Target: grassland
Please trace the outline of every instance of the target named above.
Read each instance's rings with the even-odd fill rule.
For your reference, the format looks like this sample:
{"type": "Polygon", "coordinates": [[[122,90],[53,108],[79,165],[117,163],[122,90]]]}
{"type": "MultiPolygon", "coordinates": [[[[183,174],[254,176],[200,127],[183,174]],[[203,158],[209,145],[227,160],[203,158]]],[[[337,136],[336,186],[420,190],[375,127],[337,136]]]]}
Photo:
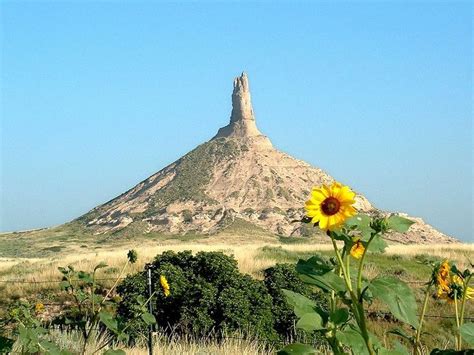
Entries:
{"type": "MultiPolygon", "coordinates": [[[[277,263],[294,263],[301,258],[307,258],[316,254],[331,255],[331,246],[320,239],[308,238],[277,238],[263,232],[246,235],[244,226],[239,226],[239,231],[230,229],[221,235],[209,236],[190,235],[181,237],[161,235],[151,235],[134,237],[100,236],[85,236],[81,240],[70,224],[67,228],[37,231],[33,233],[9,235],[0,235],[2,247],[0,261],[0,312],[5,311],[10,303],[18,299],[28,299],[34,302],[40,301],[46,304],[47,314],[54,315],[69,304],[68,296],[59,292],[58,283],[60,277],[57,266],[75,265],[76,269],[90,270],[101,261],[105,261],[110,267],[100,270],[98,277],[105,279],[102,283],[106,284],[116,277],[126,260],[126,251],[132,248],[138,250],[139,262],[129,269],[130,273],[141,270],[146,263],[165,250],[219,251],[234,255],[238,262],[241,272],[249,274],[256,278],[262,278],[264,269],[277,263]]],[[[420,303],[423,296],[424,283],[429,278],[431,270],[427,262],[448,259],[456,262],[461,269],[467,267],[470,260],[474,260],[474,244],[448,244],[444,245],[392,245],[382,254],[369,254],[364,272],[369,279],[379,274],[396,276],[410,283],[420,303]]],[[[157,353],[176,354],[197,353],[258,354],[269,353],[258,341],[245,341],[231,338],[221,344],[211,341],[187,339],[160,339],[157,353]]],[[[454,312],[453,306],[431,298],[429,306],[426,328],[426,344],[430,347],[449,347],[453,345],[454,319],[449,318],[454,312]]],[[[368,310],[372,331],[383,339],[387,339],[386,330],[403,326],[385,313],[385,309],[375,302],[368,310]]],[[[474,306],[470,303],[466,312],[467,318],[474,318],[474,306]]],[[[138,347],[128,353],[138,354],[146,352],[138,347]]]]}

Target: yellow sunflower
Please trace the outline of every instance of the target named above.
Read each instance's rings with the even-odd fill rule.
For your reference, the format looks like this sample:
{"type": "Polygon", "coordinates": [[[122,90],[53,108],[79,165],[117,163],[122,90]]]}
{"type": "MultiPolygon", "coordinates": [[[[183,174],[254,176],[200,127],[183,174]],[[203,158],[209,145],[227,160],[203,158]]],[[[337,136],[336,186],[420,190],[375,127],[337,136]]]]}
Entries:
{"type": "Polygon", "coordinates": [[[160,278],[160,283],[163,290],[164,295],[167,297],[170,295],[170,287],[168,282],[165,276],[163,275],[161,275],[160,278]]]}
{"type": "Polygon", "coordinates": [[[334,230],[341,226],[345,220],[355,215],[357,210],[352,206],[355,202],[355,193],[347,186],[345,186],[335,181],[331,186],[324,185],[319,188],[313,188],[310,199],[305,204],[306,215],[311,218],[312,223],[319,223],[319,227],[324,230],[334,230]]]}
{"type": "Polygon", "coordinates": [[[350,254],[356,259],[360,259],[364,253],[365,249],[365,248],[360,239],[361,238],[357,238],[354,243],[350,250],[350,254]]]}
{"type": "Polygon", "coordinates": [[[436,285],[438,290],[437,289],[438,296],[445,292],[449,292],[450,288],[449,286],[450,282],[450,266],[448,260],[444,260],[440,265],[436,273],[435,278],[436,285]]]}

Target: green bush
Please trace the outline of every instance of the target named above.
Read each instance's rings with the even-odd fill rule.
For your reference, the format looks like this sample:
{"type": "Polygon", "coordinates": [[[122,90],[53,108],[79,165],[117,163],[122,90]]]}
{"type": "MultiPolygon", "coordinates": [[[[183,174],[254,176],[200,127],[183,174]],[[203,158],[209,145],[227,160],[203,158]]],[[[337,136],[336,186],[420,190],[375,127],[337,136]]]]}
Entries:
{"type": "MultiPolygon", "coordinates": [[[[211,331],[218,335],[227,332],[239,331],[263,339],[273,340],[277,338],[272,310],[272,299],[263,283],[239,272],[237,262],[234,258],[219,252],[201,252],[194,255],[189,251],[176,253],[169,250],[156,257],[150,265],[154,287],[157,292],[152,301],[157,324],[164,331],[197,336],[207,336],[211,331]],[[160,275],[165,275],[169,283],[171,294],[166,298],[161,290],[159,281],[160,275]]],[[[147,296],[146,270],[137,274],[129,276],[119,285],[118,291],[122,299],[118,308],[119,315],[128,319],[136,318],[134,312],[134,301],[138,295],[147,296]]],[[[146,326],[138,318],[132,328],[136,336],[139,332],[145,330],[146,326]]]]}
{"type": "Polygon", "coordinates": [[[183,221],[186,223],[191,223],[193,220],[193,212],[187,209],[182,212],[183,221]]]}
{"type": "Polygon", "coordinates": [[[325,297],[321,292],[315,291],[308,285],[301,281],[295,269],[295,264],[278,264],[269,268],[264,271],[264,282],[268,292],[272,298],[273,304],[272,310],[274,317],[274,328],[283,339],[295,339],[299,333],[301,335],[300,331],[296,332],[294,326],[298,319],[296,317],[292,307],[287,303],[286,298],[282,291],[284,289],[299,293],[311,299],[315,300],[317,305],[324,309],[326,302],[325,297]]]}

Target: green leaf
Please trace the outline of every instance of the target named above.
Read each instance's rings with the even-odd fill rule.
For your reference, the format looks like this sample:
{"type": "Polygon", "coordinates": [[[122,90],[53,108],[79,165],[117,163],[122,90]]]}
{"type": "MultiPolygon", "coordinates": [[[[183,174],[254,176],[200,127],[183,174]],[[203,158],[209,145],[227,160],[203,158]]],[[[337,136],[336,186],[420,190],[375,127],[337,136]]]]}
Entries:
{"type": "Polygon", "coordinates": [[[128,343],[130,338],[130,335],[126,333],[122,332],[120,332],[119,334],[118,332],[117,339],[118,341],[124,343],[128,343]]]}
{"type": "Polygon", "coordinates": [[[60,288],[64,290],[68,289],[71,285],[68,281],[61,281],[60,284],[60,288]]]}
{"type": "Polygon", "coordinates": [[[126,355],[126,352],[124,350],[120,349],[109,349],[102,354],[105,355],[126,355]]]}
{"type": "MultiPolygon", "coordinates": [[[[384,252],[388,245],[381,235],[376,235],[368,246],[368,251],[373,252],[384,252]]],[[[367,247],[367,244],[364,245],[367,247]]]]}
{"type": "Polygon", "coordinates": [[[348,327],[342,331],[336,331],[336,338],[343,344],[349,347],[354,355],[368,355],[369,353],[367,348],[363,337],[360,331],[351,326],[352,327],[348,327]]]}
{"type": "Polygon", "coordinates": [[[375,298],[377,298],[385,303],[389,308],[391,312],[396,318],[417,328],[418,327],[417,308],[416,300],[412,290],[407,284],[396,278],[386,276],[388,277],[377,277],[370,283],[369,288],[375,298]]]}
{"type": "Polygon", "coordinates": [[[140,295],[136,297],[136,300],[139,305],[142,306],[146,303],[146,300],[144,296],[142,295],[140,295]]]}
{"type": "Polygon", "coordinates": [[[370,225],[371,219],[368,215],[364,214],[358,214],[346,220],[345,224],[348,226],[367,227],[370,225]]]}
{"type": "Polygon", "coordinates": [[[147,312],[144,313],[140,316],[147,325],[151,325],[156,323],[156,319],[155,319],[154,315],[151,314],[147,312]]]}
{"type": "Polygon", "coordinates": [[[277,352],[277,355],[313,355],[317,354],[317,351],[312,347],[308,345],[299,343],[295,343],[286,346],[282,349],[277,352]]]}
{"type": "Polygon", "coordinates": [[[296,269],[297,272],[302,274],[321,275],[325,274],[329,272],[334,269],[334,266],[330,264],[327,260],[320,256],[316,255],[306,260],[301,259],[297,262],[296,269]]]}
{"type": "Polygon", "coordinates": [[[388,224],[389,228],[395,231],[403,233],[407,232],[409,228],[414,222],[414,221],[407,219],[397,215],[393,215],[388,218],[388,224]]]}
{"type": "Polygon", "coordinates": [[[314,301],[300,294],[296,293],[292,291],[283,289],[282,292],[285,294],[287,302],[294,308],[294,312],[298,318],[308,313],[314,312],[316,305],[314,301]]]}
{"type": "Polygon", "coordinates": [[[346,308],[340,308],[331,313],[330,316],[330,320],[337,325],[345,323],[349,318],[349,310],[346,308]]]}
{"type": "Polygon", "coordinates": [[[333,272],[334,266],[320,256],[314,256],[306,260],[299,260],[296,266],[296,270],[300,275],[300,279],[306,283],[318,286],[320,288],[326,291],[332,291],[341,292],[345,291],[345,285],[343,279],[333,272]]]}
{"type": "Polygon", "coordinates": [[[117,320],[113,317],[113,315],[107,312],[103,311],[102,310],[99,314],[100,321],[110,330],[117,334],[118,330],[118,324],[117,320]]]}
{"type": "Polygon", "coordinates": [[[362,290],[362,299],[368,303],[370,306],[373,302],[374,297],[373,295],[369,288],[370,283],[363,281],[362,290]]]}
{"type": "Polygon", "coordinates": [[[404,347],[400,344],[399,345],[399,346],[394,349],[391,350],[383,348],[378,349],[377,354],[380,355],[410,355],[410,352],[404,347]]]}
{"type": "Polygon", "coordinates": [[[323,321],[321,317],[317,312],[313,311],[302,315],[299,320],[296,324],[296,328],[301,329],[308,332],[312,332],[312,331],[324,329],[323,322],[323,321]]]}
{"type": "Polygon", "coordinates": [[[472,322],[471,322],[463,324],[460,328],[460,332],[463,340],[470,344],[470,345],[474,346],[474,323],[472,322]]]}
{"type": "Polygon", "coordinates": [[[45,354],[52,355],[72,355],[72,353],[68,351],[64,350],[61,350],[59,346],[52,342],[45,340],[44,340],[39,343],[42,349],[46,350],[45,354]]]}
{"type": "Polygon", "coordinates": [[[107,267],[108,265],[104,262],[100,262],[99,264],[95,266],[94,271],[98,270],[98,269],[107,267]]]}
{"type": "Polygon", "coordinates": [[[410,354],[410,351],[403,345],[399,342],[397,341],[395,342],[394,343],[394,350],[398,351],[399,353],[404,355],[406,354],[410,354]]]}
{"type": "Polygon", "coordinates": [[[332,271],[322,275],[310,274],[300,274],[300,278],[303,282],[317,286],[322,289],[326,291],[331,291],[342,292],[346,291],[344,280],[333,272],[332,271]]]}
{"type": "Polygon", "coordinates": [[[89,295],[89,294],[81,290],[77,290],[76,293],[76,297],[78,301],[82,303],[83,302],[87,299],[88,299],[89,295]]]}
{"type": "Polygon", "coordinates": [[[92,284],[93,283],[93,279],[91,274],[83,271],[79,271],[77,275],[80,280],[85,282],[88,283],[92,284]]]}
{"type": "Polygon", "coordinates": [[[331,231],[330,233],[332,238],[336,240],[339,240],[344,242],[344,244],[349,243],[352,241],[352,237],[349,236],[344,233],[345,232],[339,231],[331,231]]]}
{"type": "Polygon", "coordinates": [[[359,214],[349,219],[345,222],[345,225],[349,227],[355,227],[361,232],[363,241],[367,241],[370,237],[371,235],[374,231],[370,226],[370,224],[372,220],[368,215],[363,214],[359,214]]]}

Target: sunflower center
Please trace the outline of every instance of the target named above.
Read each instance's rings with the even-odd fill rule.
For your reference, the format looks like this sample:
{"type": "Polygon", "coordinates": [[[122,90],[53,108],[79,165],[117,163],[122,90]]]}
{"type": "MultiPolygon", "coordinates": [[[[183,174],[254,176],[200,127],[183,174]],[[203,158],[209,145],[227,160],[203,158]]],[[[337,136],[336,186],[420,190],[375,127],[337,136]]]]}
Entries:
{"type": "Polygon", "coordinates": [[[341,205],[338,199],[337,199],[333,197],[327,197],[321,204],[321,209],[325,215],[331,216],[332,215],[337,214],[339,210],[341,205]]]}

